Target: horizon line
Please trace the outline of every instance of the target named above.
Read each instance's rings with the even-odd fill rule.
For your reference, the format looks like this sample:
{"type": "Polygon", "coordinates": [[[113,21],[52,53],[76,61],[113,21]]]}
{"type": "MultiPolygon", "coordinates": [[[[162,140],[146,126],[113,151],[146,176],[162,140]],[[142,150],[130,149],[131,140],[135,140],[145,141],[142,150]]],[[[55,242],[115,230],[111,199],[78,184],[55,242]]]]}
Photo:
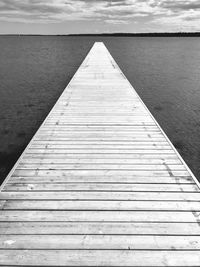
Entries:
{"type": "Polygon", "coordinates": [[[30,33],[0,33],[0,36],[82,36],[80,35],[88,36],[109,35],[115,35],[113,36],[120,35],[127,35],[131,36],[142,35],[188,35],[200,35],[200,31],[191,32],[183,31],[179,31],[177,32],[139,32],[135,33],[127,32],[116,32],[104,33],[106,32],[98,33],[76,33],[60,34],[56,34],[30,33]]]}

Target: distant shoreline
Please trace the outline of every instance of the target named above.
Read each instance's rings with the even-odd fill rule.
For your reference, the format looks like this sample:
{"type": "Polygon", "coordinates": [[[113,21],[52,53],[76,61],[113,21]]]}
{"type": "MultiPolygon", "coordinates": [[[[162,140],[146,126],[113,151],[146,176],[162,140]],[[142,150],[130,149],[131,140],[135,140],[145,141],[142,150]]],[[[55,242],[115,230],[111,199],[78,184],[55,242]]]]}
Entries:
{"type": "Polygon", "coordinates": [[[192,36],[196,37],[200,37],[200,32],[177,32],[173,33],[111,33],[93,34],[70,34],[67,36],[105,36],[128,37],[183,37],[187,36],[190,37],[192,36]]]}
{"type": "Polygon", "coordinates": [[[57,34],[53,35],[37,34],[0,34],[0,36],[69,36],[78,37],[85,36],[104,37],[200,37],[200,32],[166,32],[160,33],[154,32],[156,33],[103,33],[97,34],[92,33],[74,34],[57,34]]]}

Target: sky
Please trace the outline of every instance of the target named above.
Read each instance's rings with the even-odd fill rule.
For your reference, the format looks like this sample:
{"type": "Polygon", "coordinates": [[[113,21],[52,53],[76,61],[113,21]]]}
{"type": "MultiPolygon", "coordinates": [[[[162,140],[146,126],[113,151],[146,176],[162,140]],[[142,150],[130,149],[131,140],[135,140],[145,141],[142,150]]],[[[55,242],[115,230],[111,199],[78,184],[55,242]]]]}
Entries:
{"type": "Polygon", "coordinates": [[[134,33],[141,32],[166,32],[189,31],[200,31],[200,0],[0,0],[0,34],[59,34],[82,33],[95,33],[126,32],[134,33]]]}

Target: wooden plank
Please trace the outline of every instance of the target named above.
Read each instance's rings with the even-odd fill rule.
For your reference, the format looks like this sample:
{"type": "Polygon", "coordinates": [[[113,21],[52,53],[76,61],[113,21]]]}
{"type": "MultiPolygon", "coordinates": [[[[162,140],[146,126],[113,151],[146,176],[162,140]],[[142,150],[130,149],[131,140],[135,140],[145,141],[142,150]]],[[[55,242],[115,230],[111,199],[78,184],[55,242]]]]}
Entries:
{"type": "Polygon", "coordinates": [[[40,141],[36,140],[37,141],[34,141],[31,147],[34,148],[61,148],[67,148],[71,149],[75,148],[94,148],[107,149],[113,147],[113,146],[118,149],[123,149],[128,148],[133,149],[137,149],[137,147],[141,148],[145,147],[149,148],[162,147],[163,149],[167,148],[171,148],[170,147],[165,141],[160,141],[154,142],[150,140],[148,140],[140,142],[125,141],[125,142],[119,140],[117,141],[109,142],[108,140],[102,141],[95,141],[89,140],[85,142],[82,141],[84,140],[73,141],[65,140],[67,141],[59,140],[44,140],[40,141]]]}
{"type": "Polygon", "coordinates": [[[149,165],[141,164],[142,165],[126,164],[84,164],[78,163],[76,164],[29,164],[19,165],[17,169],[19,170],[22,169],[34,169],[41,170],[39,169],[46,170],[74,170],[78,169],[87,170],[145,170],[143,171],[150,170],[169,170],[175,171],[180,170],[184,172],[185,168],[182,164],[174,165],[161,164],[159,165],[157,164],[153,165],[153,164],[149,165]]]}
{"type": "MultiPolygon", "coordinates": [[[[140,140],[138,141],[146,140],[157,141],[161,140],[166,141],[166,140],[162,135],[155,133],[156,134],[151,134],[148,132],[142,132],[144,133],[129,131],[116,131],[117,129],[110,131],[112,130],[97,130],[79,131],[78,129],[75,131],[63,131],[57,130],[58,132],[55,131],[55,137],[58,136],[69,137],[73,138],[74,137],[84,137],[83,140],[88,137],[94,137],[96,136],[100,138],[107,137],[111,138],[108,140],[112,141],[112,137],[118,137],[119,139],[125,137],[132,137],[133,140],[140,140]],[[155,135],[155,139],[154,137],[155,135]]],[[[45,132],[39,132],[37,136],[38,137],[46,135],[45,136],[47,137],[52,135],[51,130],[49,134],[48,134],[45,132]]]]}
{"type": "Polygon", "coordinates": [[[64,221],[68,222],[77,221],[83,221],[87,222],[92,221],[105,222],[103,221],[114,222],[120,221],[123,222],[189,222],[187,223],[193,222],[193,223],[198,221],[200,217],[200,212],[196,212],[174,211],[164,211],[166,212],[158,211],[97,211],[81,211],[83,210],[75,211],[61,211],[63,210],[56,211],[46,210],[42,211],[14,210],[15,211],[7,210],[0,210],[0,221],[16,222],[29,221],[64,221]]]}
{"type": "Polygon", "coordinates": [[[166,150],[170,149],[170,146],[165,144],[155,144],[150,142],[146,144],[140,144],[142,143],[136,144],[122,144],[124,145],[118,144],[114,145],[104,144],[100,144],[96,145],[92,144],[81,144],[73,145],[60,143],[58,142],[59,143],[49,144],[35,144],[37,143],[32,144],[30,148],[31,150],[36,149],[46,149],[65,150],[90,150],[90,149],[95,150],[120,150],[126,150],[130,152],[132,150],[147,150],[145,149],[153,150],[166,149],[166,150]]]}
{"type": "Polygon", "coordinates": [[[85,183],[79,184],[79,183],[57,184],[22,184],[18,183],[16,184],[9,184],[5,185],[4,190],[5,191],[31,191],[68,191],[94,191],[98,192],[99,191],[110,192],[114,191],[115,192],[125,192],[123,191],[132,192],[142,191],[149,192],[147,191],[154,192],[160,192],[164,191],[166,192],[170,191],[175,192],[183,191],[188,192],[192,192],[196,191],[199,192],[198,187],[194,184],[146,184],[148,185],[142,184],[106,184],[89,183],[91,184],[85,183]]]}
{"type": "MultiPolygon", "coordinates": [[[[99,135],[100,136],[94,135],[92,135],[88,137],[83,137],[83,135],[78,136],[74,135],[68,136],[63,134],[61,135],[57,134],[59,135],[54,134],[56,135],[36,135],[38,136],[33,139],[37,140],[46,140],[60,141],[78,141],[78,142],[83,140],[88,141],[117,141],[115,142],[123,141],[124,142],[128,141],[147,142],[149,141],[154,142],[161,142],[166,140],[162,137],[158,138],[153,138],[153,137],[150,139],[140,137],[140,139],[135,139],[137,138],[133,136],[129,136],[131,137],[125,135],[123,136],[117,136],[110,134],[109,136],[105,136],[99,135]]],[[[172,152],[174,152],[173,149],[172,152]]]]}
{"type": "Polygon", "coordinates": [[[146,159],[159,159],[163,160],[172,159],[177,159],[177,155],[174,153],[171,154],[167,153],[167,154],[160,152],[161,153],[151,154],[141,154],[143,153],[137,154],[131,153],[127,154],[119,153],[121,154],[111,153],[107,154],[97,153],[91,153],[93,154],[87,153],[78,153],[74,154],[70,153],[50,154],[43,153],[39,154],[40,153],[35,154],[27,153],[23,155],[23,159],[36,159],[40,160],[47,159],[55,160],[64,159],[92,159],[118,159],[122,160],[131,159],[141,159],[139,160],[146,159]]]}
{"type": "Polygon", "coordinates": [[[84,134],[80,135],[79,133],[72,134],[74,133],[68,134],[62,133],[60,134],[49,135],[45,134],[43,135],[39,135],[33,140],[38,141],[39,140],[48,141],[55,141],[59,142],[64,141],[75,141],[80,142],[84,140],[89,142],[92,141],[96,141],[98,142],[103,141],[108,142],[106,141],[121,142],[119,141],[124,142],[130,141],[129,142],[133,141],[138,142],[163,142],[167,141],[162,137],[155,137],[157,138],[151,137],[145,137],[147,136],[142,137],[141,135],[137,137],[138,136],[131,135],[129,136],[125,134],[123,136],[118,134],[118,135],[110,133],[111,134],[105,134],[103,135],[99,133],[100,134],[91,133],[83,135],[84,134]]]}
{"type": "Polygon", "coordinates": [[[35,164],[46,164],[55,165],[60,164],[58,165],[75,164],[114,164],[137,165],[135,164],[148,165],[153,164],[160,165],[165,164],[163,163],[170,165],[174,164],[177,165],[181,164],[182,165],[181,161],[177,158],[173,159],[161,159],[163,158],[154,159],[148,158],[150,159],[145,159],[139,158],[141,159],[135,158],[137,159],[132,158],[126,159],[128,158],[114,158],[110,159],[100,158],[101,159],[90,157],[92,158],[77,158],[79,157],[72,159],[68,158],[58,159],[50,159],[46,158],[42,159],[38,158],[24,158],[22,162],[18,165],[23,166],[35,164]]]}
{"type": "Polygon", "coordinates": [[[9,184],[13,184],[22,183],[26,184],[35,183],[53,184],[58,183],[56,184],[79,183],[102,183],[115,184],[113,183],[120,184],[127,184],[125,183],[132,184],[130,183],[137,184],[174,184],[178,183],[185,184],[194,184],[194,182],[190,176],[178,177],[180,176],[172,177],[174,176],[164,177],[159,177],[143,176],[145,177],[138,176],[140,177],[134,176],[100,176],[91,176],[87,175],[89,176],[67,176],[63,177],[51,176],[35,176],[21,177],[23,176],[18,177],[12,176],[12,178],[6,183],[9,184]]]}
{"type": "Polygon", "coordinates": [[[59,176],[57,177],[64,176],[70,176],[68,175],[75,176],[79,176],[83,175],[88,176],[94,175],[99,176],[105,175],[109,176],[122,175],[130,176],[128,175],[143,176],[164,177],[183,176],[187,176],[187,178],[189,174],[188,171],[179,170],[175,171],[169,169],[167,170],[107,170],[109,169],[103,170],[73,170],[41,170],[37,169],[31,170],[25,170],[16,169],[14,173],[14,176],[59,176]]]}
{"type": "Polygon", "coordinates": [[[137,222],[133,223],[127,222],[44,222],[0,222],[0,234],[8,234],[6,235],[17,234],[21,235],[26,234],[26,235],[35,234],[42,234],[46,235],[49,234],[66,235],[64,234],[73,235],[125,235],[125,239],[129,235],[142,235],[140,236],[146,235],[175,236],[179,235],[184,236],[199,236],[199,226],[196,222],[194,223],[174,222],[168,223],[170,222],[137,222]]]}
{"type": "Polygon", "coordinates": [[[102,146],[100,145],[106,146],[115,145],[120,146],[124,146],[131,145],[129,146],[146,145],[167,145],[169,144],[165,141],[154,141],[150,140],[140,141],[130,141],[126,140],[120,141],[121,140],[115,141],[111,141],[107,140],[103,141],[103,140],[96,141],[90,140],[86,141],[82,140],[78,141],[74,141],[66,140],[67,141],[59,140],[34,140],[32,144],[33,146],[38,145],[58,145],[75,146],[79,146],[77,145],[83,146],[88,145],[97,146],[95,145],[102,146]]]}
{"type": "Polygon", "coordinates": [[[5,266],[6,265],[13,265],[14,262],[18,267],[19,265],[26,266],[32,266],[34,262],[34,266],[93,266],[145,266],[143,267],[152,266],[199,266],[200,258],[200,254],[196,251],[145,251],[147,250],[139,251],[131,251],[99,250],[90,251],[86,250],[20,250],[5,250],[1,251],[0,258],[0,264],[5,266]]]}
{"type": "Polygon", "coordinates": [[[110,149],[94,149],[90,148],[86,149],[64,149],[47,149],[49,148],[41,149],[37,149],[29,148],[28,153],[27,151],[28,155],[30,153],[34,154],[38,153],[38,154],[42,153],[57,154],[62,154],[69,153],[73,154],[78,153],[92,153],[96,154],[97,153],[110,154],[108,153],[119,154],[119,153],[124,154],[128,153],[135,154],[155,154],[162,153],[171,154],[174,152],[170,149],[156,149],[158,148],[152,149],[145,148],[143,149],[114,149],[116,148],[110,149]]]}
{"type": "Polygon", "coordinates": [[[46,127],[47,126],[49,126],[64,125],[62,126],[71,125],[76,125],[91,124],[89,123],[96,125],[102,125],[100,126],[107,125],[122,125],[126,123],[127,125],[144,126],[154,125],[154,123],[152,122],[147,121],[146,123],[145,121],[137,122],[136,120],[128,123],[127,121],[121,121],[117,123],[117,119],[106,123],[106,120],[101,122],[95,123],[95,120],[91,121],[90,120],[84,121],[71,120],[69,123],[69,121],[65,122],[60,122],[56,120],[52,122],[45,122],[46,127]]]}
{"type": "Polygon", "coordinates": [[[71,250],[130,250],[159,250],[157,251],[167,250],[171,251],[178,250],[190,251],[191,250],[200,250],[200,236],[144,236],[146,235],[138,236],[126,236],[126,237],[118,235],[51,235],[2,235],[0,242],[0,249],[19,249],[17,250],[24,249],[29,250],[33,249],[42,250],[46,249],[71,250]]]}
{"type": "Polygon", "coordinates": [[[116,125],[108,126],[91,125],[86,125],[66,126],[60,126],[58,125],[54,127],[48,127],[44,125],[42,126],[44,127],[39,128],[38,133],[48,132],[49,131],[51,132],[52,130],[60,132],[61,131],[72,131],[74,132],[79,131],[83,132],[88,131],[101,131],[116,132],[116,130],[119,132],[126,132],[139,133],[143,134],[147,133],[151,134],[152,133],[161,133],[161,132],[157,127],[156,125],[150,126],[130,126],[124,125],[120,126],[116,125]]]}
{"type": "Polygon", "coordinates": [[[129,210],[158,211],[200,211],[200,203],[197,201],[149,201],[129,201],[131,200],[125,201],[117,201],[119,200],[111,201],[105,201],[107,200],[99,201],[94,200],[88,201],[83,201],[75,200],[77,201],[56,200],[52,201],[46,200],[47,201],[35,200],[6,200],[8,201],[2,200],[4,201],[0,201],[0,205],[1,209],[6,210],[114,210],[129,210]]]}
{"type": "Polygon", "coordinates": [[[153,200],[166,201],[200,201],[200,196],[199,192],[162,192],[164,191],[158,192],[102,192],[104,191],[96,192],[89,191],[75,192],[39,192],[41,191],[35,192],[30,190],[29,192],[10,192],[2,191],[0,194],[0,200],[11,199],[25,199],[23,200],[29,199],[52,200],[60,200],[58,199],[67,200],[144,200],[149,201],[153,200]]]}

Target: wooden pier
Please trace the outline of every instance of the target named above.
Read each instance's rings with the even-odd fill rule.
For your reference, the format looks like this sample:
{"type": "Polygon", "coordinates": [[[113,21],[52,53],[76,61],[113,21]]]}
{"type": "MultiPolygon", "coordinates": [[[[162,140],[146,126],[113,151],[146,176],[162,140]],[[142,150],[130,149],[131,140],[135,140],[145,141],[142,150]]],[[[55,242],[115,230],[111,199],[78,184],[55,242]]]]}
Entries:
{"type": "Polygon", "coordinates": [[[1,187],[0,200],[0,266],[85,266],[117,266],[142,267],[165,266],[200,266],[200,194],[198,182],[186,165],[119,68],[103,43],[95,43],[88,55],[42,125],[41,126],[1,187]]]}

